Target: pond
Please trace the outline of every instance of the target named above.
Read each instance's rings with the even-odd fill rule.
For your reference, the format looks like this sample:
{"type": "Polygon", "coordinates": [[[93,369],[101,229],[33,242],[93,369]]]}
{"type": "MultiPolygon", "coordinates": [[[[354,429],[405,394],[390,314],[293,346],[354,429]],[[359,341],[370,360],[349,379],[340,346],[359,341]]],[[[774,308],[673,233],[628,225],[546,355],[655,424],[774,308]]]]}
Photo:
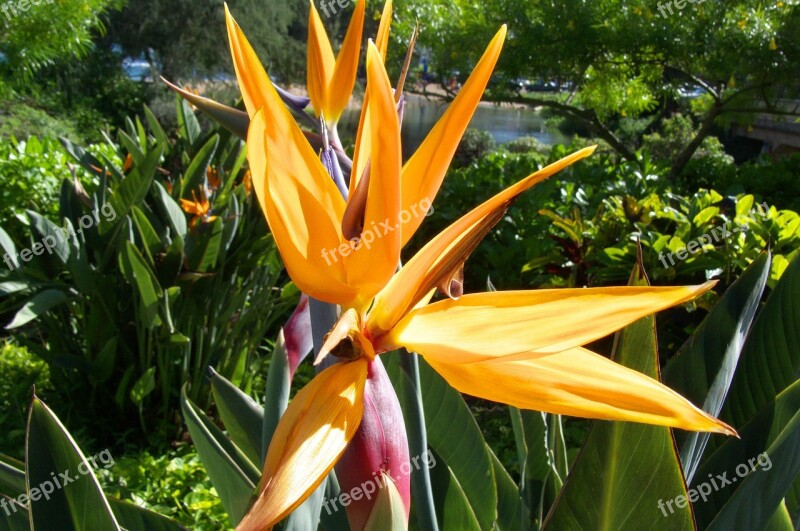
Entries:
{"type": "MultiPolygon", "coordinates": [[[[498,144],[505,143],[520,137],[530,136],[547,145],[562,143],[569,143],[570,139],[554,127],[545,123],[546,119],[539,110],[482,104],[477,109],[468,127],[489,132],[498,144]]],[[[405,108],[402,130],[403,152],[404,159],[408,158],[422,141],[447,108],[447,103],[441,101],[411,96],[405,108]]],[[[354,110],[347,110],[340,120],[340,132],[344,142],[353,137],[358,123],[358,112],[354,110]]]]}

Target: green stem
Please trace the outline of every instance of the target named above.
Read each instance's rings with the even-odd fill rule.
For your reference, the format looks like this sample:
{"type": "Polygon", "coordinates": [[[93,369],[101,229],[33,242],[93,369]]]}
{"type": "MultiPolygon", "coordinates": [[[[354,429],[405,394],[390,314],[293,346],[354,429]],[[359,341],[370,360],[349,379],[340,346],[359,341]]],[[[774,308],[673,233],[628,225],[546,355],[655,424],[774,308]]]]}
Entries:
{"type": "MultiPolygon", "coordinates": [[[[406,415],[406,426],[408,433],[408,438],[410,455],[420,456],[426,454],[428,447],[424,412],[420,390],[419,363],[417,353],[408,352],[400,356],[400,366],[406,373],[411,381],[414,392],[411,396],[403,394],[402,398],[406,403],[404,409],[406,415]]],[[[419,467],[412,470],[411,479],[412,498],[414,502],[418,523],[421,531],[438,531],[438,526],[428,467],[419,467]]]]}

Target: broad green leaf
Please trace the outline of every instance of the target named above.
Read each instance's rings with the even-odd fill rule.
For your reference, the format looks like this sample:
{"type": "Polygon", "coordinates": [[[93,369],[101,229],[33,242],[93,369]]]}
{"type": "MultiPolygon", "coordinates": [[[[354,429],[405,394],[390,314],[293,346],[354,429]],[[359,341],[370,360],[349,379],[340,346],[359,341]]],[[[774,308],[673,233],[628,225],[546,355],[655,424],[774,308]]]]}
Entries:
{"type": "MultiPolygon", "coordinates": [[[[1,226],[0,229],[0,246],[4,252],[9,258],[9,260],[15,267],[19,267],[19,263],[16,257],[17,252],[15,244],[11,238],[1,226]]],[[[9,262],[6,262],[7,267],[9,262]]],[[[5,255],[3,258],[5,262],[5,255]]]]}
{"type": "Polygon", "coordinates": [[[31,249],[35,252],[38,246],[40,254],[54,251],[62,263],[66,263],[69,257],[68,233],[66,229],[62,229],[57,225],[48,219],[33,211],[29,210],[26,213],[30,221],[33,228],[42,236],[42,240],[35,243],[31,249]]]}
{"type": "Polygon", "coordinates": [[[231,522],[235,526],[247,512],[257,484],[261,476],[260,472],[203,412],[187,398],[185,385],[181,394],[181,402],[184,418],[195,447],[224,506],[231,522]]]}
{"type": "Polygon", "coordinates": [[[120,267],[126,279],[131,285],[136,287],[140,297],[140,303],[139,307],[140,317],[146,326],[150,328],[160,325],[161,321],[158,315],[158,303],[162,290],[154,274],[132,242],[126,240],[124,250],[119,254],[120,267]]]}
{"type": "Polygon", "coordinates": [[[211,387],[220,417],[228,434],[233,442],[248,458],[251,462],[260,464],[262,460],[262,436],[264,416],[264,411],[254,400],[211,368],[211,387]]]}
{"type": "Polygon", "coordinates": [[[147,105],[144,105],[144,114],[149,127],[157,143],[161,144],[165,144],[168,142],[168,138],[165,132],[161,126],[158,120],[151,110],[147,105]]]}
{"type": "Polygon", "coordinates": [[[431,487],[437,511],[436,515],[438,521],[439,529],[444,530],[456,529],[460,531],[487,529],[492,527],[482,528],[477,519],[469,500],[455,474],[439,455],[435,451],[429,450],[434,458],[436,465],[430,468],[431,487]]]}
{"type": "Polygon", "coordinates": [[[180,206],[169,194],[159,182],[154,183],[156,191],[156,195],[160,202],[163,212],[167,219],[174,235],[176,234],[182,238],[186,236],[187,228],[186,217],[180,206]]]}
{"type": "Polygon", "coordinates": [[[782,502],[777,510],[765,526],[763,531],[795,531],[795,527],[793,524],[785,502],[782,502]]]}
{"type": "Polygon", "coordinates": [[[133,385],[130,392],[130,397],[133,403],[137,405],[141,405],[145,397],[149,395],[155,388],[155,377],[156,367],[151,365],[133,385]]]}
{"type": "Polygon", "coordinates": [[[18,462],[4,456],[0,455],[0,493],[14,498],[25,491],[25,482],[24,463],[18,462]]]}
{"type": "Polygon", "coordinates": [[[199,222],[187,236],[186,245],[186,254],[189,265],[194,271],[201,272],[205,272],[214,267],[218,259],[222,242],[223,228],[223,223],[221,218],[217,218],[213,222],[207,223],[199,222]]]}
{"type": "Polygon", "coordinates": [[[279,422],[288,405],[291,388],[291,382],[288,358],[283,330],[280,330],[272,355],[267,376],[261,450],[259,463],[263,463],[271,440],[279,422]]]}
{"type": "Polygon", "coordinates": [[[188,167],[183,177],[183,185],[181,189],[181,197],[185,199],[193,199],[192,192],[198,194],[205,181],[207,169],[216,152],[219,142],[219,135],[215,134],[205,143],[194,157],[188,167]]]}
{"type": "Polygon", "coordinates": [[[19,504],[16,500],[0,494],[0,505],[3,509],[0,513],[0,531],[30,531],[29,517],[27,509],[19,504]]]}
{"type": "Polygon", "coordinates": [[[189,103],[178,97],[176,97],[179,132],[180,136],[188,142],[190,146],[194,145],[201,133],[201,129],[198,121],[189,103]]]}
{"type": "Polygon", "coordinates": [[[6,329],[13,329],[24,325],[44,314],[54,307],[68,300],[67,294],[62,291],[55,289],[47,289],[39,293],[24,303],[22,307],[17,312],[11,322],[6,327],[6,329]]]}
{"type": "MultiPolygon", "coordinates": [[[[770,467],[757,468],[744,477],[736,491],[708,527],[708,531],[726,531],[737,527],[745,529],[762,529],[768,524],[788,491],[800,473],[800,454],[797,449],[800,445],[800,410],[798,410],[784,430],[765,452],[770,461],[770,467]]],[[[748,463],[748,467],[754,466],[748,463]]]]}
{"type": "Polygon", "coordinates": [[[128,216],[132,207],[141,203],[146,197],[154,178],[156,169],[164,151],[164,146],[158,145],[148,152],[142,164],[137,164],[115,188],[113,193],[108,200],[116,216],[113,221],[108,221],[108,218],[101,218],[99,229],[101,235],[108,233],[115,225],[128,216]]]}
{"type": "Polygon", "coordinates": [[[692,488],[710,490],[704,500],[695,504],[694,511],[698,524],[702,527],[708,526],[715,518],[723,522],[729,521],[731,512],[740,513],[739,517],[754,524],[743,528],[754,529],[761,528],[777,509],[778,505],[800,473],[800,454],[796,451],[800,444],[800,381],[796,381],[756,415],[739,431],[740,439],[729,438],[712,454],[707,457],[699,468],[692,488]],[[746,494],[738,493],[747,486],[746,494]],[[724,476],[730,483],[723,481],[719,476],[724,476]],[[745,505],[739,509],[735,508],[736,504],[745,505]]]}
{"type": "MultiPolygon", "coordinates": [[[[676,449],[669,429],[664,427],[624,422],[595,421],[557,500],[544,522],[544,530],[589,529],[600,531],[637,531],[646,529],[694,530],[691,509],[686,505],[672,509],[665,502],[687,494],[676,449]]],[[[654,316],[647,316],[616,333],[613,352],[613,360],[658,380],[658,358],[654,316]]],[[[628,285],[645,285],[650,284],[638,263],[628,285]]]]}
{"type": "Polygon", "coordinates": [[[130,135],[122,130],[118,131],[119,143],[132,155],[135,167],[144,164],[145,159],[145,155],[140,144],[131,136],[136,136],[132,130],[130,135]]]}
{"type": "MultiPolygon", "coordinates": [[[[770,253],[762,253],[730,287],[697,329],[691,338],[665,368],[663,378],[665,383],[693,403],[699,405],[712,416],[718,416],[730,386],[745,339],[753,321],[769,276],[770,264],[770,253]]],[[[681,433],[681,459],[687,482],[691,482],[711,434],[692,432],[685,436],[681,433]]]]}
{"type": "Polygon", "coordinates": [[[468,500],[481,529],[490,528],[497,516],[497,494],[493,474],[493,465],[479,427],[460,393],[454,389],[424,361],[420,359],[420,379],[429,445],[443,458],[468,500]]]}
{"type": "Polygon", "coordinates": [[[108,498],[110,505],[119,524],[127,531],[186,531],[186,528],[173,520],[157,513],[131,503],[113,498],[108,498]]]}
{"type": "Polygon", "coordinates": [[[781,392],[796,381],[800,368],[800,320],[800,254],[798,254],[787,268],[759,314],[747,338],[721,417],[735,428],[742,426],[781,392]]]}
{"type": "Polygon", "coordinates": [[[29,415],[26,451],[26,482],[29,487],[31,522],[33,528],[47,530],[51,529],[88,531],[105,530],[121,530],[94,474],[89,463],[75,442],[53,412],[34,396],[29,415]]]}
{"type": "Polygon", "coordinates": [[[487,445],[487,450],[490,454],[492,461],[498,496],[498,514],[495,526],[500,531],[525,531],[530,528],[530,516],[528,508],[522,498],[519,489],[498,458],[487,445]]]}
{"type": "Polygon", "coordinates": [[[162,244],[161,240],[146,215],[139,207],[135,206],[132,209],[132,218],[148,256],[153,263],[152,257],[160,250],[162,244]]]}

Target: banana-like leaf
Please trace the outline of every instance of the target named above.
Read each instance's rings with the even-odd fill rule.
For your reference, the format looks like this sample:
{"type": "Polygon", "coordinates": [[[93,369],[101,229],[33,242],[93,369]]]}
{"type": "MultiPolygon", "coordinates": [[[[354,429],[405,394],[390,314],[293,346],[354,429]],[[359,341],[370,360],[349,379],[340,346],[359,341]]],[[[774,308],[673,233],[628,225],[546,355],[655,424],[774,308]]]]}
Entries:
{"type": "Polygon", "coordinates": [[[698,524],[703,528],[715,522],[729,522],[733,513],[753,524],[742,528],[761,529],[775,511],[788,490],[800,473],[800,453],[796,452],[800,444],[800,381],[797,381],[764,408],[739,431],[740,439],[728,439],[712,454],[706,458],[698,470],[694,487],[698,490],[709,491],[702,501],[695,504],[694,511],[698,524]]]}
{"type": "MultiPolygon", "coordinates": [[[[429,444],[444,460],[463,490],[479,524],[482,529],[490,528],[497,517],[497,493],[493,475],[493,466],[482,434],[478,425],[460,393],[454,389],[424,361],[420,359],[421,392],[423,399],[429,444]]],[[[442,529],[452,529],[449,525],[442,529]]]]}
{"type": "Polygon", "coordinates": [[[289,365],[283,330],[280,330],[272,355],[267,378],[261,451],[260,462],[264,462],[267,450],[280,419],[288,406],[291,384],[289,365]]]}
{"type": "Polygon", "coordinates": [[[38,293],[30,299],[24,303],[22,307],[17,311],[13,319],[6,327],[8,330],[20,327],[34,320],[54,307],[68,300],[67,293],[57,289],[48,289],[38,293]]]}
{"type": "Polygon", "coordinates": [[[253,463],[262,463],[262,426],[264,418],[264,411],[253,399],[211,368],[209,368],[211,375],[211,383],[212,391],[219,414],[227,432],[233,442],[248,458],[253,463]]]}
{"type": "MultiPolygon", "coordinates": [[[[769,252],[760,255],[730,287],[680,351],[665,368],[663,378],[665,383],[695,404],[702,405],[702,409],[714,416],[718,416],[732,381],[739,357],[754,318],[769,276],[771,262],[769,252]]],[[[687,482],[691,482],[710,437],[709,433],[692,432],[682,438],[681,459],[687,482]]]]}
{"type": "Polygon", "coordinates": [[[528,508],[522,498],[519,489],[498,458],[487,445],[487,450],[491,456],[498,494],[498,517],[495,523],[496,527],[499,531],[525,531],[530,528],[530,516],[528,508]]]}
{"type": "Polygon", "coordinates": [[[32,527],[36,529],[71,529],[83,531],[108,530],[122,531],[89,463],[75,442],[53,412],[34,396],[29,413],[27,433],[26,456],[27,465],[26,474],[27,494],[30,498],[30,517],[32,527]]]}
{"type": "Polygon", "coordinates": [[[747,338],[729,394],[720,417],[736,428],[742,426],[780,393],[795,382],[800,372],[800,324],[800,254],[798,254],[789,265],[759,314],[747,338]]]}
{"type": "Polygon", "coordinates": [[[4,494],[11,497],[15,497],[25,492],[25,481],[24,464],[12,458],[0,454],[0,494],[4,494]]]}
{"type": "Polygon", "coordinates": [[[146,197],[154,178],[156,169],[164,151],[164,146],[158,145],[147,153],[142,164],[137,164],[115,189],[109,201],[115,215],[113,222],[106,217],[101,218],[98,230],[101,235],[108,233],[121,220],[125,219],[134,205],[139,205],[146,197]]]}
{"type": "Polygon", "coordinates": [[[446,464],[441,456],[437,455],[435,451],[429,450],[438,464],[430,469],[431,485],[434,499],[436,504],[439,529],[445,530],[456,529],[460,531],[477,531],[490,528],[482,528],[477,518],[470,501],[452,469],[446,464]]]}
{"type": "MultiPolygon", "coordinates": [[[[590,529],[600,531],[616,531],[650,529],[691,530],[695,529],[689,504],[672,507],[664,502],[687,494],[674,441],[668,428],[635,423],[595,421],[560,494],[544,523],[544,529],[590,529]]],[[[648,316],[630,325],[616,334],[613,357],[618,363],[658,379],[658,358],[654,316],[648,316]]],[[[639,260],[628,285],[649,285],[639,260]]]]}
{"type": "Polygon", "coordinates": [[[158,119],[147,105],[143,106],[145,118],[152,133],[155,138],[157,143],[161,144],[165,144],[169,141],[167,135],[160,124],[158,119]]]}
{"type": "Polygon", "coordinates": [[[14,499],[0,493],[0,506],[3,510],[0,513],[0,531],[30,531],[29,516],[27,509],[14,499]]]}
{"type": "Polygon", "coordinates": [[[173,199],[160,183],[155,182],[156,196],[160,202],[163,212],[166,217],[173,232],[173,236],[177,235],[184,239],[187,231],[186,218],[178,203],[173,199]]]}
{"type": "Polygon", "coordinates": [[[186,254],[189,265],[195,272],[206,272],[215,267],[221,250],[223,233],[223,223],[221,218],[218,218],[209,223],[198,223],[192,231],[190,231],[186,239],[186,254]]]}
{"type": "Polygon", "coordinates": [[[178,97],[177,102],[178,129],[180,137],[188,142],[190,148],[195,145],[201,133],[201,129],[198,120],[189,103],[178,97]]]}
{"type": "Polygon", "coordinates": [[[220,498],[232,524],[236,525],[246,513],[260,477],[260,472],[202,411],[189,400],[186,395],[185,385],[181,394],[181,404],[184,418],[196,449],[220,498]]]}
{"type": "Polygon", "coordinates": [[[200,149],[194,157],[188,167],[183,177],[183,185],[181,189],[180,197],[189,200],[193,199],[192,192],[198,194],[204,183],[209,165],[214,157],[219,144],[220,135],[214,134],[200,149]]]}
{"type": "Polygon", "coordinates": [[[27,210],[26,213],[31,223],[31,225],[43,238],[51,238],[57,243],[49,246],[56,254],[62,263],[66,263],[69,257],[69,246],[67,242],[67,238],[62,237],[62,232],[58,226],[50,220],[31,210],[27,210]]]}
{"type": "Polygon", "coordinates": [[[152,328],[161,324],[158,314],[158,303],[163,293],[157,279],[145,260],[132,242],[126,240],[124,249],[119,255],[120,269],[128,282],[137,289],[140,299],[139,309],[142,322],[148,327],[152,328]]]}

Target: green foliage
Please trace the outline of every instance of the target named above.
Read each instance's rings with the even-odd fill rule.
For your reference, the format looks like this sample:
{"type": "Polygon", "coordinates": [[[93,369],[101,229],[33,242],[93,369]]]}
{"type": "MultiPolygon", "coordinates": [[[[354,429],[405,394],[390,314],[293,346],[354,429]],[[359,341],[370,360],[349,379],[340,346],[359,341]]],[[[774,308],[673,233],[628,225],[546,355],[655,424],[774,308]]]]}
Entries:
{"type": "MultiPolygon", "coordinates": [[[[643,135],[643,148],[653,159],[661,161],[669,161],[675,158],[680,152],[696,135],[697,131],[689,116],[678,114],[662,121],[660,125],[661,131],[643,135]]],[[[720,164],[733,164],[733,158],[726,154],[718,138],[709,135],[703,141],[700,147],[692,154],[693,159],[709,158],[720,164]]]]}
{"type": "Polygon", "coordinates": [[[482,130],[472,129],[467,129],[460,142],[453,159],[453,166],[458,167],[468,166],[483,157],[493,150],[495,146],[495,142],[490,133],[482,130]]]}
{"type": "Polygon", "coordinates": [[[92,423],[108,424],[122,431],[130,428],[138,416],[142,428],[155,427],[154,436],[166,436],[178,407],[178,392],[183,383],[192,381],[191,398],[204,407],[209,402],[205,371],[208,366],[248,389],[258,344],[296,297],[296,291],[275,289],[283,270],[259,208],[243,184],[244,143],[219,130],[203,131],[188,104],[179,104],[181,126],[178,138],[171,141],[150,112],[145,113],[147,129],[138,118],[119,132],[120,145],[109,145],[119,159],[127,159],[123,167],[65,141],[65,148],[98,185],[86,184],[88,192],[71,180],[62,181],[58,224],[34,211],[27,211],[27,238],[3,242],[4,252],[14,257],[19,251],[18,267],[0,273],[13,287],[0,296],[7,327],[14,329],[16,337],[49,364],[53,383],[62,401],[60,406],[92,423]]]}
{"type": "Polygon", "coordinates": [[[83,56],[91,49],[93,33],[104,30],[102,19],[103,15],[107,10],[122,6],[122,0],[44,0],[35,5],[28,2],[11,3],[6,9],[11,16],[5,14],[0,20],[5,27],[0,40],[0,50],[7,58],[8,63],[6,67],[13,75],[28,79],[43,67],[59,59],[69,59],[83,56]]]}
{"type": "Polygon", "coordinates": [[[24,459],[24,442],[27,411],[33,386],[39,394],[47,393],[52,389],[49,379],[49,372],[47,364],[29,353],[24,347],[20,347],[9,341],[5,341],[0,348],[0,401],[0,446],[0,452],[18,459],[24,459]]]}
{"type": "Polygon", "coordinates": [[[0,524],[6,529],[72,529],[86,531],[95,529],[141,531],[180,531],[185,529],[174,521],[136,505],[108,497],[102,489],[95,472],[115,465],[113,454],[107,449],[87,458],[57,416],[37,397],[33,395],[25,435],[25,463],[0,455],[0,496],[4,510],[0,515],[0,524]]]}
{"type": "Polygon", "coordinates": [[[224,523],[227,519],[218,494],[211,483],[199,457],[191,445],[181,445],[163,455],[154,456],[148,451],[117,458],[113,467],[98,471],[98,478],[106,493],[166,516],[170,517],[191,529],[206,531],[227,529],[224,523]]]}
{"type": "Polygon", "coordinates": [[[540,141],[534,137],[520,137],[504,144],[503,147],[508,151],[512,153],[526,153],[533,152],[543,154],[550,151],[550,147],[540,141]]]}
{"type": "MultiPolygon", "coordinates": [[[[167,77],[173,79],[177,76],[205,74],[215,77],[222,72],[231,72],[230,55],[224,40],[217,37],[218,29],[224,29],[224,13],[221,2],[210,0],[178,3],[159,0],[129,0],[124,8],[111,16],[109,26],[114,42],[122,46],[126,54],[135,57],[147,57],[167,77]],[[213,28],[213,38],[209,37],[209,28],[213,28]]],[[[305,74],[305,39],[308,3],[298,0],[265,3],[253,0],[237,0],[229,2],[229,6],[270,72],[285,80],[301,80],[305,74]]]]}
{"type": "MultiPolygon", "coordinates": [[[[39,138],[32,136],[18,143],[14,137],[4,141],[0,139],[0,178],[4,185],[0,193],[0,225],[11,228],[11,220],[20,216],[28,209],[38,211],[50,219],[56,219],[58,212],[58,197],[61,184],[64,180],[72,181],[73,177],[72,167],[77,177],[92,191],[96,185],[96,180],[92,174],[80,166],[75,166],[75,161],[58,141],[51,137],[39,138]]],[[[118,165],[119,159],[117,153],[107,145],[99,144],[88,147],[89,152],[98,157],[106,157],[118,165]]],[[[43,131],[50,134],[58,133],[57,129],[43,131]]]]}
{"type": "Polygon", "coordinates": [[[557,81],[563,89],[556,94],[525,94],[495,86],[493,99],[545,106],[601,137],[627,160],[636,162],[635,153],[648,129],[620,131],[620,120],[641,118],[661,121],[679,108],[690,110],[705,127],[693,128],[699,142],[680,144],[682,156],[671,158],[671,176],[678,175],[713,124],[733,120],[746,122],[765,109],[796,115],[798,110],[782,103],[799,95],[795,72],[800,68],[800,7],[794,2],[777,2],[767,5],[758,0],[741,0],[722,2],[689,2],[679,9],[669,2],[615,0],[548,2],[517,0],[487,3],[474,0],[408,1],[396,5],[398,24],[392,34],[398,61],[412,27],[418,20],[422,26],[418,49],[424,49],[432,69],[443,82],[452,71],[469,72],[486,44],[501,25],[508,24],[508,39],[494,75],[499,80],[557,81]],[[687,102],[685,89],[701,92],[702,96],[687,102]]]}

